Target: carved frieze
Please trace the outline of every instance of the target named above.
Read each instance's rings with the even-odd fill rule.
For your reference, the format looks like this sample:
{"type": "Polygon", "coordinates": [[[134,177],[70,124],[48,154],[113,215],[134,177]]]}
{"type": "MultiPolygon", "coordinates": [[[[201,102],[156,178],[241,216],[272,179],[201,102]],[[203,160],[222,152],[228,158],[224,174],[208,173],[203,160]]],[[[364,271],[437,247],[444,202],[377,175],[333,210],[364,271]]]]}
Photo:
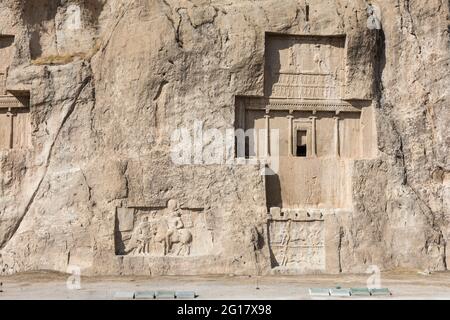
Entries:
{"type": "Polygon", "coordinates": [[[274,83],[272,88],[271,97],[276,98],[286,98],[286,97],[294,99],[339,99],[343,93],[343,87],[340,81],[339,82],[335,75],[325,74],[315,74],[301,73],[297,74],[287,73],[279,73],[274,76],[278,79],[276,83],[274,83]]]}

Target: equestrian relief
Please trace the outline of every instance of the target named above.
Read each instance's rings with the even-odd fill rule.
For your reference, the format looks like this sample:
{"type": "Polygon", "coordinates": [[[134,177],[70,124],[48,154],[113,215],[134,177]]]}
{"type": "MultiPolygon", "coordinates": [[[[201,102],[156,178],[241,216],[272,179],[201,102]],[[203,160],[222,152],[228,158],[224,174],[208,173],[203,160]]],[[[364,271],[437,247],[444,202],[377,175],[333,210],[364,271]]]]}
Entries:
{"type": "Polygon", "coordinates": [[[183,208],[179,205],[178,201],[173,199],[168,201],[166,208],[152,207],[139,207],[117,208],[115,239],[117,255],[142,256],[148,256],[157,257],[168,256],[181,257],[185,256],[209,254],[212,248],[212,231],[208,229],[206,215],[203,209],[183,208]]]}

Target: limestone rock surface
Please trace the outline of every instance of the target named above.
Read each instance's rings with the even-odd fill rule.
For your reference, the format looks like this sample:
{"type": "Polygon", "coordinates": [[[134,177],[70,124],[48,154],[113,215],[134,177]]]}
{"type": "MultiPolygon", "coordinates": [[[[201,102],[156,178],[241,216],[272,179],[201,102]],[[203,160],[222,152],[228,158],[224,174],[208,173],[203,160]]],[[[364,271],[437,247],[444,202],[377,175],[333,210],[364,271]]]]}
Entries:
{"type": "MultiPolygon", "coordinates": [[[[17,147],[0,149],[0,275],[35,270],[67,271],[68,266],[79,266],[84,274],[260,274],[273,272],[274,262],[268,229],[267,179],[256,164],[211,164],[203,159],[182,165],[173,163],[171,138],[178,129],[187,128],[194,142],[196,129],[224,131],[235,128],[236,96],[264,96],[266,38],[271,35],[345,35],[345,66],[346,84],[343,100],[372,100],[376,133],[375,158],[354,160],[351,172],[351,209],[334,213],[325,223],[324,247],[326,251],[323,272],[339,273],[365,272],[371,264],[383,270],[401,268],[412,269],[447,270],[450,257],[450,120],[449,108],[450,68],[450,2],[442,0],[372,0],[382,29],[369,29],[368,1],[326,0],[315,1],[279,0],[84,0],[0,0],[0,66],[5,69],[5,96],[29,92],[29,110],[22,127],[29,145],[18,138],[17,147]],[[146,243],[145,234],[155,240],[146,243]]],[[[6,116],[6,109],[0,109],[0,117],[6,116]]],[[[204,137],[207,146],[214,142],[204,137]]]]}

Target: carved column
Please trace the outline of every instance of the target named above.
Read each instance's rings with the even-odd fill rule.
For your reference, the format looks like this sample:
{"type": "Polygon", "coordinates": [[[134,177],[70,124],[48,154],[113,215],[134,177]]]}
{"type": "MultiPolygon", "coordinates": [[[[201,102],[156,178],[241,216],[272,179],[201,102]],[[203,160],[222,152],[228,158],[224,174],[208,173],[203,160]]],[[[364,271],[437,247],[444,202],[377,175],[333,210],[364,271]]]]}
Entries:
{"type": "Polygon", "coordinates": [[[9,135],[9,149],[13,149],[14,141],[14,122],[13,118],[17,115],[11,112],[11,108],[8,108],[8,110],[6,114],[6,116],[10,118],[9,135]]]}
{"type": "Polygon", "coordinates": [[[245,100],[236,98],[235,101],[236,106],[235,125],[235,129],[241,129],[245,131],[246,127],[246,121],[245,117],[246,113],[245,100]]]}
{"type": "Polygon", "coordinates": [[[288,138],[288,155],[289,157],[293,156],[293,118],[295,118],[291,115],[289,115],[287,116],[288,122],[288,131],[289,129],[288,138]]]}
{"type": "Polygon", "coordinates": [[[340,144],[339,127],[339,119],[340,121],[339,115],[337,115],[334,117],[335,123],[335,153],[336,157],[340,157],[340,144]]]}
{"type": "Polygon", "coordinates": [[[317,117],[313,116],[309,117],[309,120],[310,118],[312,124],[311,137],[312,142],[311,151],[311,155],[312,157],[316,157],[317,156],[316,147],[316,121],[317,117]]]}
{"type": "Polygon", "coordinates": [[[265,156],[268,158],[270,155],[270,133],[269,135],[270,127],[270,122],[269,124],[270,117],[267,113],[265,116],[265,137],[265,156]]]}
{"type": "Polygon", "coordinates": [[[260,144],[259,133],[258,135],[259,130],[255,128],[253,131],[253,140],[254,150],[254,154],[256,158],[259,158],[260,156],[259,151],[260,153],[259,142],[260,144]]]}
{"type": "Polygon", "coordinates": [[[0,71],[0,95],[5,95],[6,93],[6,89],[5,91],[6,85],[5,86],[6,79],[6,74],[4,72],[0,71]]]}

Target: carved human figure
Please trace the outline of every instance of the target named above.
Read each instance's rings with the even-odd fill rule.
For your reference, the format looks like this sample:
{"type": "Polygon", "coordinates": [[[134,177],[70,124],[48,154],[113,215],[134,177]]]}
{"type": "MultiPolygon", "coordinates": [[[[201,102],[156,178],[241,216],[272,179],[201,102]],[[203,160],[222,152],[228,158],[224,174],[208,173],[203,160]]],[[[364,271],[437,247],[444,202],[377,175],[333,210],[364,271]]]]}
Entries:
{"type": "Polygon", "coordinates": [[[183,222],[181,218],[181,210],[176,200],[170,200],[168,204],[168,215],[167,222],[168,230],[166,239],[168,252],[171,252],[174,243],[178,243],[180,244],[177,251],[173,253],[178,256],[184,251],[184,255],[190,255],[190,245],[192,241],[192,235],[190,231],[186,229],[183,222]]]}
{"type": "Polygon", "coordinates": [[[126,245],[125,254],[140,255],[181,255],[189,255],[191,243],[193,238],[191,232],[187,229],[182,219],[182,211],[176,200],[170,200],[167,208],[161,216],[156,210],[144,215],[135,226],[126,245]]]}
{"type": "Polygon", "coordinates": [[[167,250],[170,252],[172,248],[172,239],[173,235],[178,231],[176,230],[183,229],[184,225],[181,219],[181,215],[179,206],[177,201],[175,200],[169,200],[168,205],[167,212],[168,210],[167,227],[168,227],[166,235],[167,250]]]}
{"type": "Polygon", "coordinates": [[[72,30],[77,30],[81,29],[81,9],[79,5],[75,4],[71,4],[67,9],[66,14],[67,16],[66,21],[66,25],[67,29],[72,30]]]}
{"type": "Polygon", "coordinates": [[[329,57],[327,56],[326,49],[319,44],[316,44],[314,48],[314,60],[316,71],[316,72],[320,73],[333,74],[333,73],[328,63],[329,57]]]}
{"type": "Polygon", "coordinates": [[[371,30],[375,30],[373,29],[380,30],[381,28],[381,24],[380,11],[378,7],[374,5],[370,4],[367,9],[368,18],[367,23],[367,27],[371,30]]]}
{"type": "Polygon", "coordinates": [[[291,225],[291,220],[288,220],[288,221],[281,237],[281,242],[282,250],[281,248],[282,259],[280,265],[283,266],[287,266],[287,265],[289,261],[288,252],[289,244],[291,237],[291,231],[290,233],[291,225]]]}
{"type": "Polygon", "coordinates": [[[296,70],[297,68],[297,49],[295,44],[294,44],[289,48],[288,61],[289,71],[294,72],[298,70],[296,70]]]}
{"type": "Polygon", "coordinates": [[[150,241],[152,237],[151,226],[149,222],[148,217],[143,217],[139,224],[134,230],[129,243],[130,251],[135,254],[147,254],[151,253],[149,251],[150,241]]]}
{"type": "Polygon", "coordinates": [[[314,48],[314,56],[313,60],[315,65],[315,72],[321,72],[322,70],[322,65],[323,61],[321,55],[320,49],[320,45],[316,45],[314,48]]]}

